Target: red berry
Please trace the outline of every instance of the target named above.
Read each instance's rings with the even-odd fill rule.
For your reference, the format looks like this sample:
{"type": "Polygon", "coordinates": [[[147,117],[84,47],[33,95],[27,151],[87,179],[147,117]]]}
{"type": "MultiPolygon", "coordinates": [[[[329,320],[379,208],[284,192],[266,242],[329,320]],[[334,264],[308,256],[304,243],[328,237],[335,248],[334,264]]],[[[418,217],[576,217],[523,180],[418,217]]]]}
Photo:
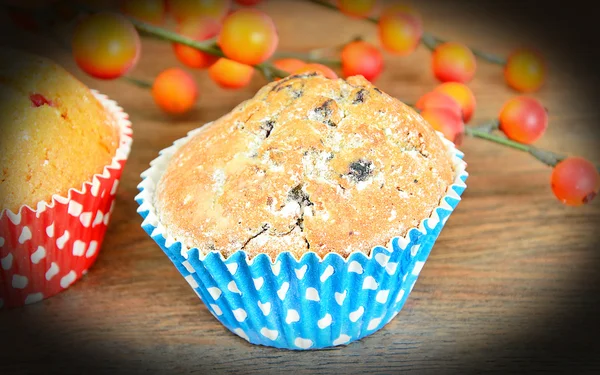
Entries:
{"type": "Polygon", "coordinates": [[[245,8],[236,11],[226,17],[223,22],[221,31],[219,35],[219,44],[226,57],[241,63],[249,65],[256,65],[261,63],[270,58],[274,52],[278,44],[278,34],[272,19],[264,13],[255,9],[249,8],[245,8]]]}
{"type": "Polygon", "coordinates": [[[454,111],[446,108],[429,108],[421,111],[421,116],[437,131],[442,132],[443,136],[457,145],[461,145],[464,134],[464,124],[460,115],[454,111]]]}
{"type": "Polygon", "coordinates": [[[475,74],[476,68],[476,62],[475,57],[471,50],[463,44],[452,42],[448,42],[438,45],[434,50],[432,56],[432,67],[435,77],[442,82],[459,82],[466,83],[472,80],[475,74]]]}
{"type": "Polygon", "coordinates": [[[406,56],[413,52],[419,44],[423,33],[423,28],[420,15],[415,11],[410,8],[402,6],[393,6],[382,13],[378,23],[378,33],[380,41],[384,49],[391,53],[401,56],[406,56]]]}
{"type": "Polygon", "coordinates": [[[527,49],[520,49],[511,53],[504,68],[504,76],[508,85],[514,89],[521,92],[533,92],[538,90],[543,84],[545,80],[547,68],[542,56],[538,52],[527,49]]]}
{"type": "Polygon", "coordinates": [[[502,108],[499,116],[500,126],[500,130],[504,132],[508,138],[526,144],[531,144],[540,138],[544,133],[548,125],[548,118],[547,111],[539,101],[533,98],[524,96],[518,96],[507,101],[502,108]]]}
{"type": "Polygon", "coordinates": [[[362,41],[356,41],[348,44],[344,47],[341,53],[342,71],[344,77],[348,77],[356,75],[361,75],[366,79],[372,82],[379,76],[383,68],[383,58],[379,49],[369,43],[362,41]]]}
{"type": "Polygon", "coordinates": [[[468,86],[458,82],[447,82],[441,84],[434,89],[434,91],[443,93],[451,96],[454,100],[458,102],[461,108],[464,123],[468,123],[472,117],[476,106],[476,101],[475,97],[473,93],[468,86]]]}
{"type": "MultiPolygon", "coordinates": [[[[220,24],[212,18],[189,18],[182,21],[178,26],[178,31],[180,34],[198,41],[203,41],[215,37],[220,32],[220,24]]],[[[176,57],[180,61],[185,65],[191,68],[198,69],[206,68],[216,62],[218,57],[214,55],[200,51],[191,47],[174,42],[173,46],[176,57]]]]}
{"type": "Polygon", "coordinates": [[[221,87],[227,89],[237,89],[246,86],[250,83],[254,73],[254,67],[225,58],[221,58],[208,68],[210,78],[221,87]]]}
{"type": "Polygon", "coordinates": [[[73,55],[76,62],[81,69],[93,77],[104,79],[113,79],[121,76],[131,69],[138,61],[141,49],[139,36],[132,23],[123,16],[115,13],[96,13],[82,20],[77,26],[74,32],[72,42],[73,55]]]}
{"type": "Polygon", "coordinates": [[[178,68],[169,68],[160,73],[156,78],[152,87],[152,95],[157,105],[164,111],[171,114],[182,114],[190,110],[194,105],[199,95],[198,89],[195,81],[190,74],[178,68]]]}
{"type": "Polygon", "coordinates": [[[600,188],[600,176],[598,170],[594,164],[587,160],[579,157],[570,157],[560,162],[554,167],[551,178],[551,185],[554,195],[563,203],[570,206],[579,206],[591,202],[598,192],[600,188]]]}
{"type": "Polygon", "coordinates": [[[415,107],[420,110],[431,109],[437,109],[441,108],[446,109],[455,113],[462,118],[462,112],[461,108],[459,104],[455,99],[448,95],[440,92],[432,91],[420,97],[418,101],[416,102],[415,107]]]}

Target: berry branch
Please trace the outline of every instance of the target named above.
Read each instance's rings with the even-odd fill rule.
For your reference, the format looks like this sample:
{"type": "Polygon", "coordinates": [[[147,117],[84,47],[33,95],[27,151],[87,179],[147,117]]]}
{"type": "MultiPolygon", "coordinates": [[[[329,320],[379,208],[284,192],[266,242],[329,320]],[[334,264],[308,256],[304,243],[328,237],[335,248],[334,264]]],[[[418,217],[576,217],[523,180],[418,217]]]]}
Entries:
{"type": "Polygon", "coordinates": [[[128,75],[125,75],[121,77],[121,78],[126,81],[135,85],[141,88],[148,89],[152,88],[152,83],[148,81],[138,78],[133,77],[128,75]]]}
{"type": "MultiPolygon", "coordinates": [[[[279,39],[274,23],[266,13],[245,6],[232,12],[230,0],[196,1],[170,1],[168,11],[163,0],[122,0],[119,11],[107,11],[77,7],[72,12],[77,21],[70,50],[79,67],[91,76],[101,79],[123,79],[142,88],[149,88],[156,105],[169,114],[181,114],[193,108],[198,98],[198,87],[194,77],[181,68],[165,68],[151,83],[127,75],[137,62],[140,52],[140,34],[172,43],[173,51],[179,62],[191,69],[206,69],[210,78],[222,88],[237,89],[249,85],[255,71],[259,72],[269,81],[289,75],[316,71],[329,78],[345,77],[361,75],[373,83],[384,69],[383,56],[379,47],[358,36],[341,45],[314,49],[307,52],[276,51],[279,39]],[[178,24],[175,32],[161,26],[169,14],[178,24]],[[76,16],[83,12],[87,16],[80,19],[76,16]]],[[[313,3],[358,18],[365,19],[376,25],[380,47],[397,56],[407,56],[421,44],[432,51],[431,66],[435,78],[442,83],[421,97],[412,105],[431,126],[459,146],[465,135],[528,153],[552,169],[552,188],[556,197],[565,204],[576,205],[590,202],[600,188],[600,169],[587,160],[577,157],[568,157],[535,147],[533,143],[543,135],[548,125],[547,109],[537,100],[528,96],[516,96],[506,102],[495,120],[475,126],[464,126],[472,119],[476,106],[475,96],[467,84],[476,74],[476,58],[502,66],[505,82],[517,92],[533,92],[539,90],[546,78],[546,67],[541,55],[529,49],[515,50],[506,58],[468,47],[462,44],[445,40],[423,30],[421,17],[415,9],[401,5],[390,5],[377,17],[371,16],[377,0],[339,0],[335,2],[320,0],[308,0],[313,3]]],[[[36,16],[42,25],[51,13],[41,10],[36,16]]],[[[248,5],[247,0],[234,0],[240,4],[248,5]]]]}
{"type": "MultiPolygon", "coordinates": [[[[472,48],[469,48],[473,53],[476,56],[487,62],[499,65],[506,65],[507,59],[503,57],[472,48]]],[[[448,42],[447,41],[427,32],[423,32],[420,42],[425,46],[432,51],[434,51],[438,45],[448,42]]],[[[308,0],[308,1],[333,10],[340,11],[337,5],[325,0],[308,0]]],[[[380,22],[380,18],[370,16],[364,18],[371,23],[377,24],[380,22]]]]}
{"type": "MultiPolygon", "coordinates": [[[[498,65],[503,66],[507,64],[507,59],[501,56],[483,51],[478,49],[468,47],[474,55],[487,62],[498,65]]],[[[421,43],[428,48],[432,52],[440,45],[448,42],[448,41],[433,35],[427,32],[423,32],[421,43]]],[[[378,22],[377,20],[369,19],[372,21],[378,22]]]]}
{"type": "MultiPolygon", "coordinates": [[[[132,16],[125,16],[133,25],[137,30],[149,36],[190,47],[196,50],[204,52],[217,57],[227,57],[217,45],[214,39],[210,39],[205,41],[198,41],[161,27],[155,26],[146,22],[141,21],[132,16]]],[[[258,64],[252,65],[255,69],[263,74],[266,79],[270,80],[274,77],[282,78],[290,74],[281,70],[269,63],[264,62],[258,64]]],[[[99,11],[97,10],[85,9],[88,11],[99,11]]]]}
{"type": "Polygon", "coordinates": [[[559,155],[553,152],[541,149],[511,140],[503,136],[491,133],[488,129],[492,129],[499,123],[495,120],[494,122],[486,123],[476,127],[470,126],[465,127],[465,134],[477,138],[483,139],[518,150],[530,153],[530,154],[543,163],[551,167],[555,166],[562,160],[566,159],[566,156],[559,155]]]}
{"type": "Polygon", "coordinates": [[[158,27],[145,22],[140,21],[133,17],[127,17],[132,24],[140,31],[145,33],[147,35],[155,37],[166,41],[175,42],[218,57],[225,57],[221,49],[219,49],[214,40],[202,41],[197,41],[161,27],[158,27]]]}

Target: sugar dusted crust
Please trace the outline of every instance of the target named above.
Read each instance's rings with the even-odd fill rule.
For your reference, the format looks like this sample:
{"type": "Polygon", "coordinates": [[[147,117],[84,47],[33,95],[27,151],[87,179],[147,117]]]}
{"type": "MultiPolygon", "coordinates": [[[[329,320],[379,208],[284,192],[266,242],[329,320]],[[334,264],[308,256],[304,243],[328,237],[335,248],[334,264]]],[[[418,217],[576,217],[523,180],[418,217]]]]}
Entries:
{"type": "Polygon", "coordinates": [[[309,250],[323,256],[333,251],[344,256],[356,251],[367,253],[375,246],[386,245],[391,238],[404,235],[432,213],[453,180],[453,171],[450,156],[437,134],[413,109],[384,93],[359,76],[335,80],[312,74],[291,76],[266,85],[253,98],[242,103],[192,138],[175,153],[157,187],[155,204],[160,221],[174,238],[205,253],[216,249],[226,257],[243,248],[251,257],[263,253],[275,258],[278,253],[289,250],[297,259],[309,250]]]}
{"type": "Polygon", "coordinates": [[[50,60],[39,56],[3,48],[0,52],[0,123],[2,130],[0,141],[0,210],[9,209],[16,213],[23,204],[35,209],[39,201],[50,202],[54,194],[66,196],[70,188],[81,189],[84,183],[92,180],[93,174],[102,173],[105,166],[110,164],[119,144],[119,135],[115,120],[105,109],[86,86],[61,67],[50,60]]]}

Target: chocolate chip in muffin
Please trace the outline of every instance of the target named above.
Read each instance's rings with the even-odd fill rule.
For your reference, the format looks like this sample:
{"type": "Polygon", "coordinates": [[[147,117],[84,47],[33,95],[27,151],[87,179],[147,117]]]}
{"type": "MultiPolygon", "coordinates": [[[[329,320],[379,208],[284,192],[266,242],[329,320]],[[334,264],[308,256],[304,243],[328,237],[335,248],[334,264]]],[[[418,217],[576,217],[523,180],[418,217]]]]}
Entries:
{"type": "Polygon", "coordinates": [[[314,205],[310,200],[310,198],[308,194],[303,190],[303,186],[304,185],[300,184],[290,190],[288,194],[288,201],[296,201],[300,206],[302,210],[305,206],[306,207],[314,205]]]}
{"type": "Polygon", "coordinates": [[[354,104],[358,104],[363,103],[365,99],[365,94],[366,96],[367,92],[365,89],[360,89],[357,93],[353,102],[351,103],[354,104]]]}
{"type": "Polygon", "coordinates": [[[333,99],[326,99],[321,105],[313,109],[309,114],[309,119],[321,122],[331,127],[336,127],[337,125],[335,121],[331,119],[335,109],[339,108],[336,103],[333,99]]]}
{"type": "Polygon", "coordinates": [[[372,175],[374,168],[373,164],[370,160],[359,159],[359,160],[350,164],[349,169],[348,175],[356,182],[360,182],[365,181],[372,175]]]}
{"type": "Polygon", "coordinates": [[[261,125],[261,129],[264,133],[264,137],[265,139],[269,137],[273,128],[275,124],[275,121],[271,120],[267,120],[261,125]]]}

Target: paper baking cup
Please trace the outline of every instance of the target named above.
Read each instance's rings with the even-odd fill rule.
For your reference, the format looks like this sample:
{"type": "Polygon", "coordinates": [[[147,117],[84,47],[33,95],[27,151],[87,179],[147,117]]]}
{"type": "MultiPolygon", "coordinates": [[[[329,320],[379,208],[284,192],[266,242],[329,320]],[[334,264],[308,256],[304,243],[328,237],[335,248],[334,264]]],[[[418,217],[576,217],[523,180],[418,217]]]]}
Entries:
{"type": "Polygon", "coordinates": [[[131,147],[132,137],[131,124],[126,113],[113,101],[93,90],[94,95],[114,117],[120,133],[120,143],[110,165],[106,166],[101,174],[95,174],[90,182],[85,182],[80,190],[73,188],[69,190],[67,196],[53,195],[51,202],[40,201],[35,209],[24,204],[16,213],[6,208],[0,214],[0,307],[14,307],[39,301],[56,294],[67,288],[87,272],[97,257],[112,211],[120,177],[131,147]]]}
{"type": "Polygon", "coordinates": [[[346,258],[334,253],[321,259],[312,251],[297,260],[283,248],[274,264],[265,253],[249,259],[244,251],[239,251],[226,258],[216,251],[202,255],[197,248],[190,249],[173,239],[158,220],[153,203],[156,185],[175,151],[191,137],[204,128],[199,128],[160,152],[160,156],[151,162],[151,167],[143,173],[136,200],[139,205],[138,211],[144,219],[142,227],[162,249],[215,317],[232,332],[253,344],[289,349],[316,349],[347,344],[378,331],[398,314],[410,293],[439,233],[459,201],[468,175],[462,153],[449,141],[443,140],[451,155],[456,173],[455,180],[431,216],[421,222],[419,227],[411,229],[406,236],[393,238],[388,244],[373,248],[369,255],[357,252],[346,258]]]}

